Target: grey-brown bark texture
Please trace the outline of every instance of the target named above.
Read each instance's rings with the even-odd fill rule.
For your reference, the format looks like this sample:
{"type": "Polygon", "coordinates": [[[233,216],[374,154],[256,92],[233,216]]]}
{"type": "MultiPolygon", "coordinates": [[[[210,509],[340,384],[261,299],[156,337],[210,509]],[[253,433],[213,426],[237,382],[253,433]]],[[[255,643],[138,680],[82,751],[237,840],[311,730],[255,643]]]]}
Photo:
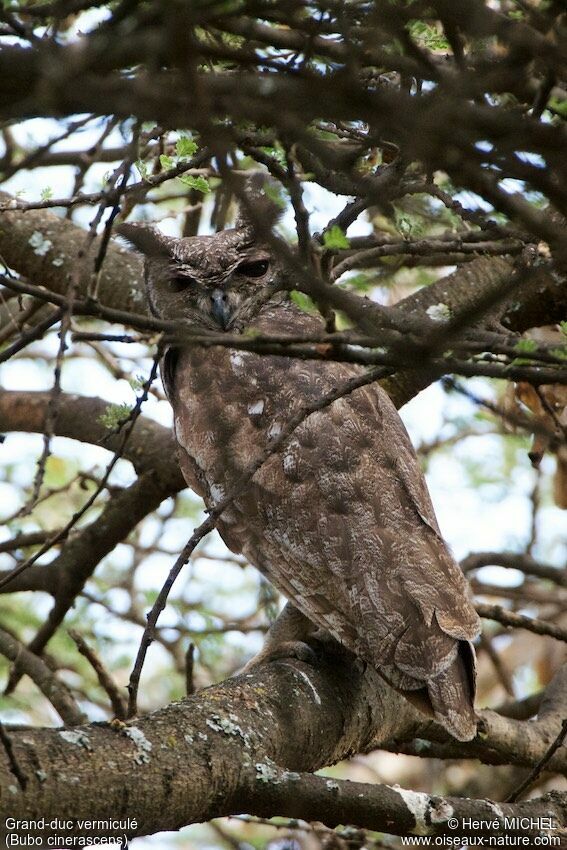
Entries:
{"type": "MultiPolygon", "coordinates": [[[[554,828],[567,826],[564,796],[559,795],[507,808],[483,801],[435,798],[383,786],[372,786],[300,775],[354,753],[432,733],[420,714],[369,669],[363,671],[350,657],[325,651],[313,667],[296,661],[273,663],[129,723],[92,724],[67,730],[7,730],[19,780],[5,755],[2,760],[2,805],[6,818],[87,820],[130,817],[138,822],[128,835],[143,835],[241,811],[266,815],[278,811],[309,820],[320,817],[330,826],[350,821],[375,830],[416,834],[448,832],[449,817],[497,820],[506,816],[551,817],[554,828]]],[[[542,756],[560,724],[554,699],[538,723],[525,724],[485,713],[482,748],[493,759],[507,760],[507,747],[521,747],[520,763],[535,764],[542,756]]],[[[564,677],[556,683],[555,699],[566,697],[564,677]]],[[[565,769],[565,753],[556,755],[554,769],[565,769]]],[[[463,753],[477,754],[475,744],[463,745],[463,753]]]]}

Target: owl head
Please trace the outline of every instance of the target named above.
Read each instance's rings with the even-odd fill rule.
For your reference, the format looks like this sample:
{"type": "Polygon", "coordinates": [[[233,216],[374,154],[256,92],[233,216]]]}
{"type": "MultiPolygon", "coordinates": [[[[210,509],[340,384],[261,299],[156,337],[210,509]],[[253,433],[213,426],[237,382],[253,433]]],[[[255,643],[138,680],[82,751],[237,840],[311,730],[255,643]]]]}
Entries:
{"type": "Polygon", "coordinates": [[[231,331],[247,324],[261,306],[282,288],[283,269],[269,246],[259,241],[251,222],[241,215],[234,228],[212,235],[187,238],[176,238],[165,236],[155,227],[144,224],[122,223],[115,230],[145,255],[145,277],[150,308],[157,317],[170,320],[184,320],[198,328],[231,331]]]}

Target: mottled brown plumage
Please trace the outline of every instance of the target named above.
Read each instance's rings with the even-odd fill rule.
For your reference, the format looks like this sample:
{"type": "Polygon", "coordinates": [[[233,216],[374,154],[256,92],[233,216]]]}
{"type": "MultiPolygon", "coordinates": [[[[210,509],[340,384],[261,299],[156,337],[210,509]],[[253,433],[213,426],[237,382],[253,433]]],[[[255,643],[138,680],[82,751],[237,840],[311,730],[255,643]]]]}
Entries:
{"type": "MultiPolygon", "coordinates": [[[[404,426],[387,394],[377,385],[361,388],[308,417],[264,464],[225,511],[217,528],[231,550],[242,553],[309,619],[377,669],[395,687],[437,718],[455,737],[466,741],[475,735],[474,694],[474,652],[470,642],[479,633],[479,620],[469,598],[468,584],[441,537],[425,481],[404,426]]],[[[184,348],[167,352],[162,373],[173,411],[181,465],[187,482],[212,507],[228,494],[293,414],[357,373],[358,366],[262,355],[215,346],[184,348]]],[[[280,291],[282,271],[265,246],[258,245],[248,225],[213,236],[176,240],[144,226],[123,225],[120,232],[145,253],[148,291],[152,308],[159,317],[185,319],[194,327],[240,332],[246,328],[281,334],[321,332],[321,319],[303,312],[280,291]]],[[[274,639],[302,637],[295,617],[289,630],[275,628],[274,639]]]]}

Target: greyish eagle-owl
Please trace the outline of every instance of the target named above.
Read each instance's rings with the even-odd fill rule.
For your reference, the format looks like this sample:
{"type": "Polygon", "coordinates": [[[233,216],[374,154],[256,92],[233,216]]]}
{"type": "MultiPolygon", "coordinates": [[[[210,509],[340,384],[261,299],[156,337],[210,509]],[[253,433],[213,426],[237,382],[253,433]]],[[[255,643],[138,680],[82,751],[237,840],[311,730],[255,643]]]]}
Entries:
{"type": "MultiPolygon", "coordinates": [[[[268,635],[263,658],[293,649],[315,629],[324,630],[374,668],[393,686],[441,723],[457,740],[472,740],[477,730],[474,710],[475,664],[472,641],[479,633],[479,623],[464,576],[443,541],[422,472],[404,425],[386,392],[376,383],[358,389],[306,417],[279,449],[268,458],[222,514],[216,527],[230,550],[244,554],[290,601],[268,635]]],[[[180,462],[187,483],[211,508],[228,495],[293,416],[362,370],[356,365],[260,354],[222,347],[178,346],[166,350],[161,373],[173,411],[180,462]]],[[[151,311],[160,318],[186,321],[189,330],[239,333],[250,329],[281,335],[322,334],[324,327],[320,317],[301,310],[288,295],[283,266],[270,248],[258,240],[250,223],[240,220],[235,228],[214,235],[176,239],[146,225],[121,224],[117,231],[145,255],[146,281],[151,311]]]]}

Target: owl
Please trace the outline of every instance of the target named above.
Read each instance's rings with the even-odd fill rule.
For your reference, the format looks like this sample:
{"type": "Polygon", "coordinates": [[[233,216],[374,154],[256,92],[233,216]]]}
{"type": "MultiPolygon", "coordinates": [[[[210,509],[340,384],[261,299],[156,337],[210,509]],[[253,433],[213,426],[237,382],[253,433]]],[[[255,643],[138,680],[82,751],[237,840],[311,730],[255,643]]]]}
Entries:
{"type": "MultiPolygon", "coordinates": [[[[442,538],[422,472],[404,425],[384,389],[376,384],[361,387],[307,417],[257,471],[220,516],[217,528],[226,545],[258,568],[289,601],[270,632],[260,658],[269,659],[288,654],[301,656],[311,632],[323,630],[374,668],[391,685],[460,740],[470,740],[477,734],[474,709],[475,659],[471,642],[479,633],[479,623],[465,578],[442,538]]],[[[165,351],[161,374],[173,411],[180,464],[187,483],[212,508],[234,491],[243,477],[293,415],[361,371],[357,365],[265,355],[219,346],[178,345],[165,351]]],[[[240,219],[236,227],[214,235],[177,239],[147,225],[121,224],[118,232],[145,255],[145,275],[151,312],[164,319],[186,321],[187,333],[209,331],[237,334],[255,332],[298,336],[324,333],[323,319],[300,309],[290,297],[288,275],[270,247],[258,240],[250,223],[240,219]]]]}

